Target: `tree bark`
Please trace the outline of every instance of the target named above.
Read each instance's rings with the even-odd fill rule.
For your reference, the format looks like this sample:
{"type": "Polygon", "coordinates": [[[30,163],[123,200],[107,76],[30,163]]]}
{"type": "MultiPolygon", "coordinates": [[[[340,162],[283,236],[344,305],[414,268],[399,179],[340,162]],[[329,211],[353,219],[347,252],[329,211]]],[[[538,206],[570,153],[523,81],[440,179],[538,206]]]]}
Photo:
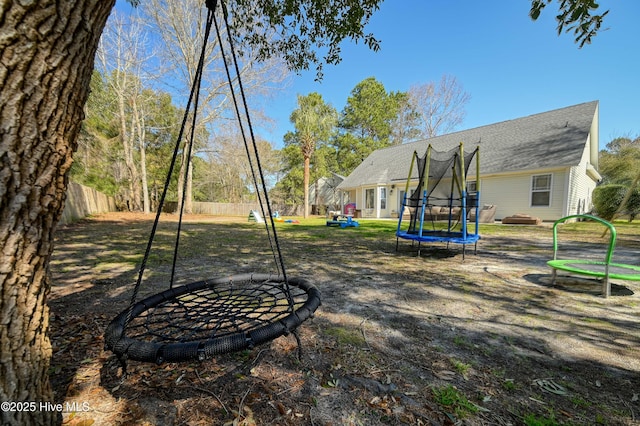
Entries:
{"type": "MultiPolygon", "coordinates": [[[[127,195],[126,200],[129,211],[140,211],[139,179],[139,176],[136,163],[134,159],[134,153],[135,123],[133,118],[131,118],[131,130],[126,129],[129,123],[127,123],[128,115],[126,109],[126,94],[122,88],[117,85],[113,86],[117,94],[118,100],[118,118],[120,122],[120,138],[122,143],[124,154],[124,159],[126,167],[128,180],[127,185],[127,195]]],[[[126,80],[127,75],[114,77],[119,80],[126,80]]],[[[126,87],[126,81],[121,85],[126,87]]]]}
{"type": "Polygon", "coordinates": [[[134,119],[136,124],[140,154],[140,178],[142,186],[143,204],[143,212],[148,215],[151,211],[148,185],[147,181],[146,162],[146,146],[145,142],[146,138],[146,127],[144,109],[141,114],[135,97],[133,100],[133,111],[134,119]]]}
{"type": "Polygon", "coordinates": [[[303,217],[308,219],[309,213],[309,192],[310,170],[310,157],[305,155],[304,158],[304,171],[303,175],[304,197],[304,202],[303,217]]]}
{"type": "MultiPolygon", "coordinates": [[[[0,134],[0,402],[53,401],[48,376],[51,348],[47,334],[49,314],[46,303],[50,288],[47,276],[48,263],[53,247],[53,235],[63,210],[68,179],[67,174],[71,164],[83,115],[83,106],[87,97],[95,53],[101,33],[115,0],[38,0],[34,1],[3,1],[0,7],[0,134]]],[[[2,412],[1,424],[34,425],[55,423],[58,412],[38,411],[2,412]]]]}

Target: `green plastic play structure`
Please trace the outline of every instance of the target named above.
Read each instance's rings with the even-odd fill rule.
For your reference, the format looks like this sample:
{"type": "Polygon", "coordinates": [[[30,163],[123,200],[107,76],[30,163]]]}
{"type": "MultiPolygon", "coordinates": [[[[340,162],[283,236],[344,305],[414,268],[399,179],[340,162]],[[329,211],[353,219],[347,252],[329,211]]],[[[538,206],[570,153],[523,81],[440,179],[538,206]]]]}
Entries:
{"type": "Polygon", "coordinates": [[[604,297],[610,296],[610,279],[614,279],[632,281],[640,281],[640,266],[637,266],[612,262],[613,254],[615,249],[617,233],[615,228],[610,222],[594,216],[581,214],[576,214],[559,219],[553,223],[553,248],[554,252],[553,259],[546,263],[552,268],[553,273],[552,278],[552,283],[555,284],[558,269],[573,274],[584,275],[597,278],[602,280],[602,293],[604,297]],[[594,221],[608,228],[610,238],[604,261],[598,261],[583,259],[558,259],[558,243],[557,226],[571,219],[581,219],[594,221]]]}

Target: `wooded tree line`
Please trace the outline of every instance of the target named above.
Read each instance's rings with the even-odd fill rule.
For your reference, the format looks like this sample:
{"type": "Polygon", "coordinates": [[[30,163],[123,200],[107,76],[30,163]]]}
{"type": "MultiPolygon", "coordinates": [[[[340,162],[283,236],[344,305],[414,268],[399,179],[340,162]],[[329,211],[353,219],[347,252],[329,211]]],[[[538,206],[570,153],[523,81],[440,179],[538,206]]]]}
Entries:
{"type": "MultiPolygon", "coordinates": [[[[164,186],[169,162],[184,112],[177,104],[189,89],[201,40],[201,9],[186,7],[183,2],[168,2],[169,8],[160,8],[157,0],[150,0],[140,15],[125,16],[116,12],[107,25],[97,55],[97,68],[92,75],[91,92],[85,109],[86,115],[71,176],[74,180],[114,196],[120,209],[149,212],[154,209],[164,186]],[[162,30],[153,37],[157,45],[149,43],[149,34],[142,30],[147,22],[162,30]]],[[[373,77],[363,80],[352,91],[340,113],[317,93],[298,96],[298,108],[290,114],[295,131],[285,134],[283,150],[276,150],[273,143],[260,141],[261,162],[274,187],[271,200],[278,203],[308,206],[308,184],[332,173],[347,175],[374,150],[447,132],[463,122],[465,104],[471,99],[453,76],[443,76],[441,80],[412,86],[407,92],[389,92],[373,77]]],[[[231,116],[232,108],[216,41],[208,53],[207,72],[203,90],[203,114],[196,125],[191,170],[181,170],[171,182],[168,195],[170,200],[182,200],[183,176],[188,176],[185,212],[190,212],[190,201],[243,202],[255,200],[243,143],[231,116]]],[[[255,99],[269,97],[287,73],[281,62],[274,60],[255,67],[250,52],[246,52],[247,64],[241,75],[255,99]]],[[[257,107],[252,113],[260,123],[269,119],[257,107]]],[[[185,164],[188,137],[184,137],[180,164],[185,164]]]]}
{"type": "Polygon", "coordinates": [[[274,191],[276,197],[282,201],[304,204],[307,217],[309,204],[318,204],[313,200],[308,199],[309,184],[334,173],[347,176],[373,151],[390,146],[435,136],[452,130],[463,122],[465,107],[470,97],[454,77],[444,75],[440,81],[414,85],[406,92],[388,92],[382,83],[371,76],[356,85],[347,99],[345,107],[339,112],[331,105],[326,103],[318,92],[298,97],[297,108],[292,113],[290,119],[295,129],[285,135],[282,153],[285,174],[283,179],[278,182],[274,191]]]}
{"type": "MultiPolygon", "coordinates": [[[[203,30],[204,9],[194,2],[149,0],[141,9],[141,13],[127,16],[115,12],[105,29],[96,57],[96,67],[91,80],[91,92],[85,110],[86,117],[79,142],[78,155],[71,171],[72,178],[114,196],[122,210],[152,211],[164,187],[169,163],[178,135],[182,134],[180,150],[180,167],[169,187],[168,199],[181,202],[185,187],[185,212],[191,211],[191,201],[240,202],[251,196],[250,175],[243,142],[230,122],[232,107],[222,59],[222,50],[217,39],[211,36],[206,56],[200,94],[200,106],[195,127],[187,119],[182,130],[184,111],[179,106],[189,94],[204,37],[203,30]],[[190,150],[193,155],[188,163],[185,157],[190,150]],[[190,164],[190,170],[183,170],[184,164],[190,164]]],[[[245,52],[240,70],[249,97],[267,97],[271,87],[281,81],[286,73],[282,60],[268,60],[256,65],[256,54],[245,52]]],[[[270,144],[258,140],[266,173],[278,170],[270,144]]],[[[263,119],[258,110],[256,120],[263,119]]]]}
{"type": "MultiPolygon", "coordinates": [[[[71,177],[76,181],[95,188],[116,198],[119,209],[148,212],[154,209],[164,186],[171,156],[174,148],[184,111],[173,104],[171,95],[165,92],[141,87],[119,93],[114,88],[113,81],[123,77],[117,72],[105,76],[94,70],[91,85],[91,92],[86,107],[86,117],[79,140],[78,152],[71,170],[71,177]]],[[[193,159],[194,165],[191,200],[198,201],[241,202],[251,198],[251,182],[242,139],[231,130],[219,132],[214,138],[206,128],[201,130],[197,138],[197,154],[193,159]]],[[[258,145],[261,152],[263,166],[268,173],[275,173],[279,168],[276,155],[268,142],[262,141],[258,145]]],[[[178,200],[178,178],[174,176],[169,188],[168,196],[170,200],[178,200]]]]}

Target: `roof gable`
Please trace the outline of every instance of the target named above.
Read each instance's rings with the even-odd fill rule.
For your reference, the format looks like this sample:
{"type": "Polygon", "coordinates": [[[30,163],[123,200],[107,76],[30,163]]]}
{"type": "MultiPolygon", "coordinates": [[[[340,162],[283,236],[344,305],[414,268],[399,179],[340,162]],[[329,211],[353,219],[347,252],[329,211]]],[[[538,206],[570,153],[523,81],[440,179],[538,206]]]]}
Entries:
{"type": "Polygon", "coordinates": [[[417,151],[419,155],[423,154],[430,143],[437,151],[445,151],[463,143],[467,151],[480,145],[480,168],[483,175],[496,173],[575,166],[579,164],[593,125],[597,130],[597,118],[598,100],[568,107],[431,138],[419,141],[377,150],[368,156],[338,187],[342,189],[406,180],[413,152],[417,151]]]}

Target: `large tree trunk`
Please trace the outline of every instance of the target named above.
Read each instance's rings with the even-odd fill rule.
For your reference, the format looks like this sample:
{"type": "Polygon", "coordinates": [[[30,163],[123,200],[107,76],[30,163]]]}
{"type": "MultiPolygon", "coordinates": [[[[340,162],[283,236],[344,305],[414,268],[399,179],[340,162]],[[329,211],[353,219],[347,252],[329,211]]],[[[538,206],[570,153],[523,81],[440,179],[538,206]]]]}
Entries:
{"type": "Polygon", "coordinates": [[[146,148],[145,144],[146,134],[144,119],[144,112],[140,113],[136,99],[134,97],[133,102],[133,110],[134,120],[136,124],[140,154],[140,178],[142,186],[143,206],[143,211],[145,214],[149,214],[151,210],[150,205],[149,193],[147,180],[146,163],[146,148]]]}
{"type": "MultiPolygon", "coordinates": [[[[3,1],[0,7],[0,134],[0,401],[52,401],[52,394],[47,375],[51,353],[51,346],[47,336],[48,312],[46,301],[50,289],[47,277],[48,262],[53,248],[53,235],[64,206],[67,178],[83,115],[83,106],[87,98],[95,51],[104,25],[115,0],[38,0],[30,2],[3,1]]],[[[38,410],[14,412],[2,411],[2,424],[31,425],[54,423],[58,413],[38,410]]]]}
{"type": "Polygon", "coordinates": [[[182,160],[178,174],[177,201],[177,206],[176,213],[184,212],[182,213],[191,214],[192,212],[192,175],[193,167],[192,169],[193,154],[192,152],[190,158],[188,158],[191,143],[190,140],[189,132],[186,132],[187,136],[184,139],[184,146],[182,152],[182,160]],[[184,207],[182,204],[184,198],[184,207]],[[186,187],[185,184],[185,177],[186,179],[186,187]]]}
{"type": "MultiPolygon", "coordinates": [[[[128,116],[125,105],[127,103],[126,94],[119,88],[115,88],[118,99],[118,113],[120,124],[120,136],[124,153],[124,159],[126,167],[128,180],[127,203],[128,211],[140,211],[139,174],[137,169],[137,165],[134,159],[134,145],[136,132],[135,125],[135,120],[131,118],[131,130],[127,129],[128,123],[127,122],[128,116]]],[[[119,75],[116,79],[121,79],[119,75]]],[[[126,76],[121,78],[126,79],[126,76]]]]}
{"type": "Polygon", "coordinates": [[[310,157],[304,155],[304,172],[303,176],[304,196],[304,202],[303,217],[308,219],[309,213],[309,192],[310,170],[310,157]]]}

